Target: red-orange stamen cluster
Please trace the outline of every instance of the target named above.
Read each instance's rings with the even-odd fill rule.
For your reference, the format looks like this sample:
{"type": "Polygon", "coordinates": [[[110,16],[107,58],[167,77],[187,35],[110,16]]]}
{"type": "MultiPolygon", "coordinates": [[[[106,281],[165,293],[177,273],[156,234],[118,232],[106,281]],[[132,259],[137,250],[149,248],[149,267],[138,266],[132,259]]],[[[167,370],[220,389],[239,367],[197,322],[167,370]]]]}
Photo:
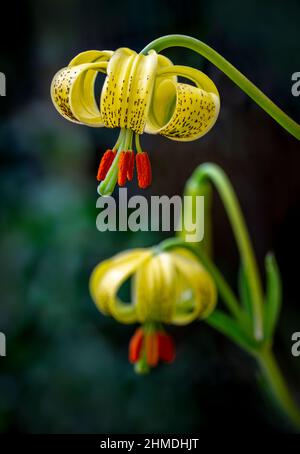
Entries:
{"type": "Polygon", "coordinates": [[[152,331],[148,332],[139,327],[131,339],[129,346],[129,359],[131,363],[135,363],[141,359],[143,355],[145,355],[146,363],[151,367],[157,366],[159,360],[169,363],[175,359],[175,346],[172,337],[163,331],[152,331]]]}
{"type": "MultiPolygon", "coordinates": [[[[148,188],[152,181],[152,173],[150,160],[147,152],[138,152],[135,158],[134,152],[130,150],[118,152],[117,156],[118,162],[118,179],[117,179],[119,186],[124,186],[127,181],[131,181],[133,179],[135,163],[136,158],[137,175],[138,179],[138,186],[142,189],[148,188]]],[[[105,179],[110,168],[116,156],[116,150],[107,150],[104,154],[100,162],[97,175],[97,180],[101,181],[105,179]]]]}
{"type": "Polygon", "coordinates": [[[108,171],[111,166],[116,154],[117,153],[113,150],[107,150],[104,154],[100,162],[97,175],[97,180],[100,181],[104,180],[106,176],[108,171]]]}
{"type": "Polygon", "coordinates": [[[147,152],[139,152],[141,153],[137,153],[136,158],[137,174],[138,178],[138,183],[139,187],[143,189],[147,188],[151,184],[152,180],[152,173],[150,160],[147,152]]]}

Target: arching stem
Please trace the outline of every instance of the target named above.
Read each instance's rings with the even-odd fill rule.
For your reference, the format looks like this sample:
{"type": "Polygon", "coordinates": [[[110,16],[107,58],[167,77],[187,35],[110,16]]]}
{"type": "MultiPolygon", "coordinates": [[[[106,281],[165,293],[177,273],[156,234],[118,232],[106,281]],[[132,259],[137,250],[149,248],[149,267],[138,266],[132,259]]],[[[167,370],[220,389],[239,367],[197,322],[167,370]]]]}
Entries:
{"type": "Polygon", "coordinates": [[[239,203],[232,186],[228,178],[220,167],[213,164],[205,164],[198,167],[194,172],[188,181],[186,187],[199,185],[199,187],[208,182],[212,182],[218,190],[220,196],[231,224],[240,254],[242,264],[244,268],[248,282],[249,289],[252,297],[253,313],[253,318],[255,338],[260,341],[263,337],[263,292],[257,265],[248,231],[239,203]]]}
{"type": "Polygon", "coordinates": [[[274,103],[258,88],[237,69],[223,57],[211,47],[199,40],[185,35],[167,35],[153,41],[144,48],[141,53],[146,54],[151,50],[159,52],[167,48],[174,47],[184,47],[194,51],[207,59],[223,72],[250,97],[263,109],[285,129],[296,138],[300,141],[300,125],[297,123],[286,114],[274,103]]]}
{"type": "MultiPolygon", "coordinates": [[[[286,415],[297,430],[300,431],[300,412],[291,395],[282,373],[273,354],[270,343],[258,342],[253,338],[248,340],[247,336],[242,342],[235,342],[256,359],[272,394],[278,405],[286,415]]],[[[192,245],[195,243],[187,243],[183,240],[178,238],[172,238],[162,242],[159,246],[160,250],[166,251],[178,248],[185,248],[193,252],[203,266],[209,271],[216,283],[219,292],[224,302],[231,311],[237,314],[237,318],[238,326],[243,334],[247,334],[243,327],[243,320],[240,316],[239,311],[240,306],[231,289],[219,271],[202,250],[192,245]]],[[[214,312],[207,318],[207,323],[227,336],[230,340],[234,340],[225,324],[231,319],[228,318],[220,321],[216,324],[214,318],[214,312]]]]}

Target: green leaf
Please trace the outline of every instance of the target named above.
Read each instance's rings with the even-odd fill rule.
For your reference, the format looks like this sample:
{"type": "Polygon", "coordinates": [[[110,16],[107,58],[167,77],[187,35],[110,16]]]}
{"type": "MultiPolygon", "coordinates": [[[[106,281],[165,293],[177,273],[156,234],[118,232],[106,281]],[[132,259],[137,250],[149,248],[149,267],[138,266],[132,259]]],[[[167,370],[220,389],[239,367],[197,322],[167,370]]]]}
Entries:
{"type": "Polygon", "coordinates": [[[265,263],[266,273],[267,288],[266,289],[266,302],[264,308],[264,323],[265,339],[272,339],[274,332],[278,319],[280,313],[282,296],[282,288],[280,274],[277,263],[273,254],[269,253],[266,257],[265,263]]]}
{"type": "Polygon", "coordinates": [[[231,340],[242,348],[251,353],[259,346],[256,341],[245,333],[238,323],[224,312],[220,310],[215,310],[205,321],[211,326],[223,334],[231,340]]]}

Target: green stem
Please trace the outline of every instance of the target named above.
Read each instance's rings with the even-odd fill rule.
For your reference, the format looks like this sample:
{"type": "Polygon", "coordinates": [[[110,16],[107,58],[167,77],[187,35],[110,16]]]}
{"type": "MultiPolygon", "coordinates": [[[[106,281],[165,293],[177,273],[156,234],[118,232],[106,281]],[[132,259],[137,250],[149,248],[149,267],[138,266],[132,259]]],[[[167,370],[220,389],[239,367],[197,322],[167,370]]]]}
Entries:
{"type": "MultiPolygon", "coordinates": [[[[199,223],[199,231],[201,230],[201,224],[203,221],[203,217],[197,217],[196,214],[197,213],[196,206],[197,197],[201,196],[204,197],[204,211],[203,215],[204,219],[204,235],[203,240],[197,243],[197,247],[204,251],[206,255],[211,258],[213,255],[212,225],[212,218],[211,214],[212,204],[212,188],[209,182],[204,183],[200,188],[199,184],[196,182],[192,185],[190,181],[190,184],[185,186],[184,191],[184,197],[192,197],[192,201],[191,205],[192,209],[192,213],[195,213],[195,223],[199,223]]],[[[177,232],[177,236],[181,238],[186,239],[187,233],[183,224],[183,228],[177,232]]],[[[184,210],[189,209],[184,202],[183,206],[184,210]]]]}
{"type": "Polygon", "coordinates": [[[153,41],[145,47],[142,51],[143,54],[147,54],[152,49],[158,52],[170,47],[178,46],[187,48],[196,52],[207,59],[223,72],[263,109],[285,129],[296,138],[300,141],[300,125],[293,120],[286,114],[275,104],[259,89],[251,82],[237,69],[217,52],[209,46],[197,39],[183,35],[167,35],[153,41]]]}
{"type": "Polygon", "coordinates": [[[263,337],[263,292],[257,265],[248,231],[239,203],[232,186],[229,180],[221,168],[213,164],[205,164],[198,167],[194,172],[186,185],[198,183],[200,186],[208,180],[212,181],[216,187],[220,195],[228,216],[236,239],[241,259],[248,281],[249,289],[252,296],[255,338],[260,341],[263,337]]]}
{"type": "Polygon", "coordinates": [[[206,321],[210,325],[237,344],[256,359],[269,386],[276,401],[295,427],[300,431],[300,413],[289,391],[281,371],[271,350],[269,344],[258,343],[253,339],[247,337],[247,332],[244,331],[240,311],[240,307],[231,289],[219,271],[202,250],[183,240],[178,238],[172,238],[162,242],[158,248],[165,251],[183,247],[193,252],[200,262],[211,274],[218,288],[219,293],[229,310],[235,314],[240,324],[240,328],[224,314],[217,310],[210,315],[206,321]]]}
{"type": "Polygon", "coordinates": [[[281,371],[273,354],[270,349],[260,351],[255,355],[260,365],[265,378],[270,386],[273,395],[276,399],[283,411],[284,411],[296,428],[300,429],[300,413],[290,393],[283,376],[281,371]]]}

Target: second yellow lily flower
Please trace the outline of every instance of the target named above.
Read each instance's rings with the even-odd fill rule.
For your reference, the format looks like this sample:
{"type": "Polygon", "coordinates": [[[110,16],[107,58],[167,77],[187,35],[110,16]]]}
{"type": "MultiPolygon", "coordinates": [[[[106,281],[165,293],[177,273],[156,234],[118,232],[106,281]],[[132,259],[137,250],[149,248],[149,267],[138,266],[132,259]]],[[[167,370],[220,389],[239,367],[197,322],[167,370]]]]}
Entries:
{"type": "Polygon", "coordinates": [[[90,292],[95,303],[102,313],[113,317],[121,323],[139,323],[143,325],[135,334],[130,344],[129,358],[136,366],[139,371],[146,371],[149,367],[153,367],[161,360],[168,362],[172,360],[175,354],[171,338],[164,331],[163,324],[185,325],[199,318],[207,317],[215,307],[216,301],[216,291],[214,283],[207,271],[201,265],[191,252],[181,249],[170,252],[162,252],[155,249],[137,249],[119,254],[114,257],[99,264],[92,273],[90,281],[90,292]],[[118,292],[124,282],[133,276],[131,289],[132,297],[131,303],[123,303],[118,296],[118,292]]]}

